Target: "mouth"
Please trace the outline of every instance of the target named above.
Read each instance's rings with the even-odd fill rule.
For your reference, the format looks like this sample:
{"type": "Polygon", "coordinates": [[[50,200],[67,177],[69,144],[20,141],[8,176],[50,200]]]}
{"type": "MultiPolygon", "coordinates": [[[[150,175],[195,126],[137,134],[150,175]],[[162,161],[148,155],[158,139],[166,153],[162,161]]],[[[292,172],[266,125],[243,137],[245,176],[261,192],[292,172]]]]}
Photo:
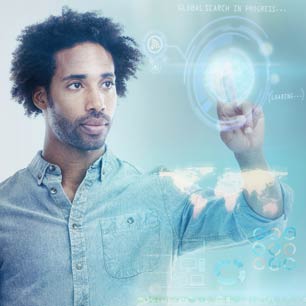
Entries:
{"type": "Polygon", "coordinates": [[[81,124],[81,127],[86,134],[93,135],[99,135],[103,133],[108,127],[109,126],[109,122],[103,119],[103,120],[96,121],[98,120],[93,120],[87,121],[81,124]]]}

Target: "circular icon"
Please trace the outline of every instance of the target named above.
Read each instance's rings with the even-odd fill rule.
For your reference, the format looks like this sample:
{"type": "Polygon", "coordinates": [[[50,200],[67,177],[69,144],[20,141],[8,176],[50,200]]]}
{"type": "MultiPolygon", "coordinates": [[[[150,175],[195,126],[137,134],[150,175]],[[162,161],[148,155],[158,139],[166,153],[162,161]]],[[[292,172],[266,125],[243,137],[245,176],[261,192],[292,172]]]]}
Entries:
{"type": "Polygon", "coordinates": [[[160,62],[158,61],[150,61],[151,69],[150,69],[152,73],[157,74],[161,72],[162,68],[162,66],[160,62]]]}
{"type": "Polygon", "coordinates": [[[284,232],[283,235],[284,239],[289,240],[294,240],[296,237],[296,228],[294,227],[287,227],[284,232]]]}
{"type": "Polygon", "coordinates": [[[296,252],[296,248],[295,244],[291,243],[288,243],[283,246],[283,251],[285,255],[289,257],[294,255],[296,252]]]}
{"type": "Polygon", "coordinates": [[[282,265],[282,263],[279,258],[280,257],[272,257],[269,261],[269,269],[272,271],[278,271],[282,265]]]}
{"type": "Polygon", "coordinates": [[[275,227],[274,226],[271,230],[271,235],[268,237],[272,240],[276,240],[280,239],[281,235],[281,230],[279,228],[275,227]]]}
{"type": "Polygon", "coordinates": [[[257,256],[263,256],[265,254],[266,248],[264,244],[257,242],[255,242],[252,247],[252,250],[256,257],[257,256]]]}
{"type": "Polygon", "coordinates": [[[253,264],[254,269],[258,270],[262,270],[265,269],[266,264],[266,260],[265,259],[261,257],[258,257],[254,259],[253,264]]]}
{"type": "Polygon", "coordinates": [[[223,285],[229,286],[234,285],[239,282],[243,282],[244,281],[246,277],[246,273],[244,269],[243,268],[243,264],[240,260],[236,259],[234,260],[221,260],[215,265],[214,272],[216,276],[219,283],[223,285]]]}
{"type": "Polygon", "coordinates": [[[260,46],[260,52],[265,56],[269,56],[271,55],[273,51],[273,47],[270,42],[262,42],[260,46]]]}
{"type": "Polygon", "coordinates": [[[285,257],[283,264],[283,269],[287,271],[291,271],[291,270],[295,269],[296,265],[296,263],[295,259],[294,259],[290,257],[286,258],[285,257]]]}
{"type": "Polygon", "coordinates": [[[158,32],[151,32],[146,35],[144,43],[144,47],[145,51],[149,57],[155,56],[160,56],[164,53],[166,44],[165,42],[165,38],[163,34],[158,32]]]}
{"type": "Polygon", "coordinates": [[[265,229],[261,228],[255,228],[253,231],[253,236],[256,240],[260,240],[264,239],[267,235],[267,233],[265,229]]]}

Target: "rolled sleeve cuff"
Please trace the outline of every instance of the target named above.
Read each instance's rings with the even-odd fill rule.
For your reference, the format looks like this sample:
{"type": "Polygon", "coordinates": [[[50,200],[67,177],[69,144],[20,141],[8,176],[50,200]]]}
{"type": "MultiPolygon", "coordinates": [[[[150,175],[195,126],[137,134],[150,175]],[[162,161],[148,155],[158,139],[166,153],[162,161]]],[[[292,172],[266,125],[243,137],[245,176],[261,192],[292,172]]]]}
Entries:
{"type": "Polygon", "coordinates": [[[283,183],[280,183],[283,201],[283,214],[276,219],[270,219],[260,215],[253,210],[247,202],[243,193],[243,191],[239,196],[237,204],[234,210],[234,216],[236,223],[242,239],[247,239],[251,241],[260,239],[271,234],[274,228],[277,228],[282,231],[286,225],[288,220],[288,216],[292,208],[293,202],[293,192],[291,188],[287,185],[283,183]]]}

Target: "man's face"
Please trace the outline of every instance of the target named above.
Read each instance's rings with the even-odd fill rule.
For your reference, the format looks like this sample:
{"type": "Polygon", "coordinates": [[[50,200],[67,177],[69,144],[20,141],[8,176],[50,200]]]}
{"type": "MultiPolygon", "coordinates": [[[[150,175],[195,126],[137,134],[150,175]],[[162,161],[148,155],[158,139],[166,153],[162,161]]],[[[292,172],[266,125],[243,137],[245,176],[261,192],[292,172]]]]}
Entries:
{"type": "Polygon", "coordinates": [[[83,151],[100,149],[104,144],[112,122],[116,107],[117,99],[115,84],[114,66],[111,54],[98,44],[86,42],[69,49],[62,50],[56,53],[55,57],[56,61],[56,69],[53,77],[51,81],[48,99],[49,105],[45,114],[49,133],[53,133],[57,140],[83,151]]]}

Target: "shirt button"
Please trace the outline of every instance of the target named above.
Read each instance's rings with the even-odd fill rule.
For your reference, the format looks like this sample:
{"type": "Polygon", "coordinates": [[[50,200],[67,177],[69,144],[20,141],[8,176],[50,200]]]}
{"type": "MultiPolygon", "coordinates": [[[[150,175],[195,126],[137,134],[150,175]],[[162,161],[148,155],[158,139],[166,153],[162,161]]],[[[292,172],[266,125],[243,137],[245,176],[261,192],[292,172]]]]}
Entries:
{"type": "Polygon", "coordinates": [[[57,189],[53,187],[50,189],[51,194],[56,194],[57,193],[57,189]]]}
{"type": "Polygon", "coordinates": [[[134,223],[134,218],[133,217],[129,217],[127,220],[127,223],[132,224],[134,223]]]}
{"type": "Polygon", "coordinates": [[[53,171],[52,172],[55,170],[55,166],[53,165],[51,165],[48,167],[49,171],[53,171]]]}
{"type": "Polygon", "coordinates": [[[104,169],[102,172],[102,175],[105,175],[106,173],[106,171],[104,169]]]}
{"type": "Polygon", "coordinates": [[[82,270],[83,267],[82,263],[77,263],[76,266],[77,271],[78,270],[82,270]]]}
{"type": "Polygon", "coordinates": [[[72,226],[73,230],[74,228],[75,230],[80,228],[80,225],[75,223],[73,223],[72,226]]]}
{"type": "Polygon", "coordinates": [[[37,178],[40,180],[42,177],[42,175],[40,174],[38,174],[37,178]]]}

